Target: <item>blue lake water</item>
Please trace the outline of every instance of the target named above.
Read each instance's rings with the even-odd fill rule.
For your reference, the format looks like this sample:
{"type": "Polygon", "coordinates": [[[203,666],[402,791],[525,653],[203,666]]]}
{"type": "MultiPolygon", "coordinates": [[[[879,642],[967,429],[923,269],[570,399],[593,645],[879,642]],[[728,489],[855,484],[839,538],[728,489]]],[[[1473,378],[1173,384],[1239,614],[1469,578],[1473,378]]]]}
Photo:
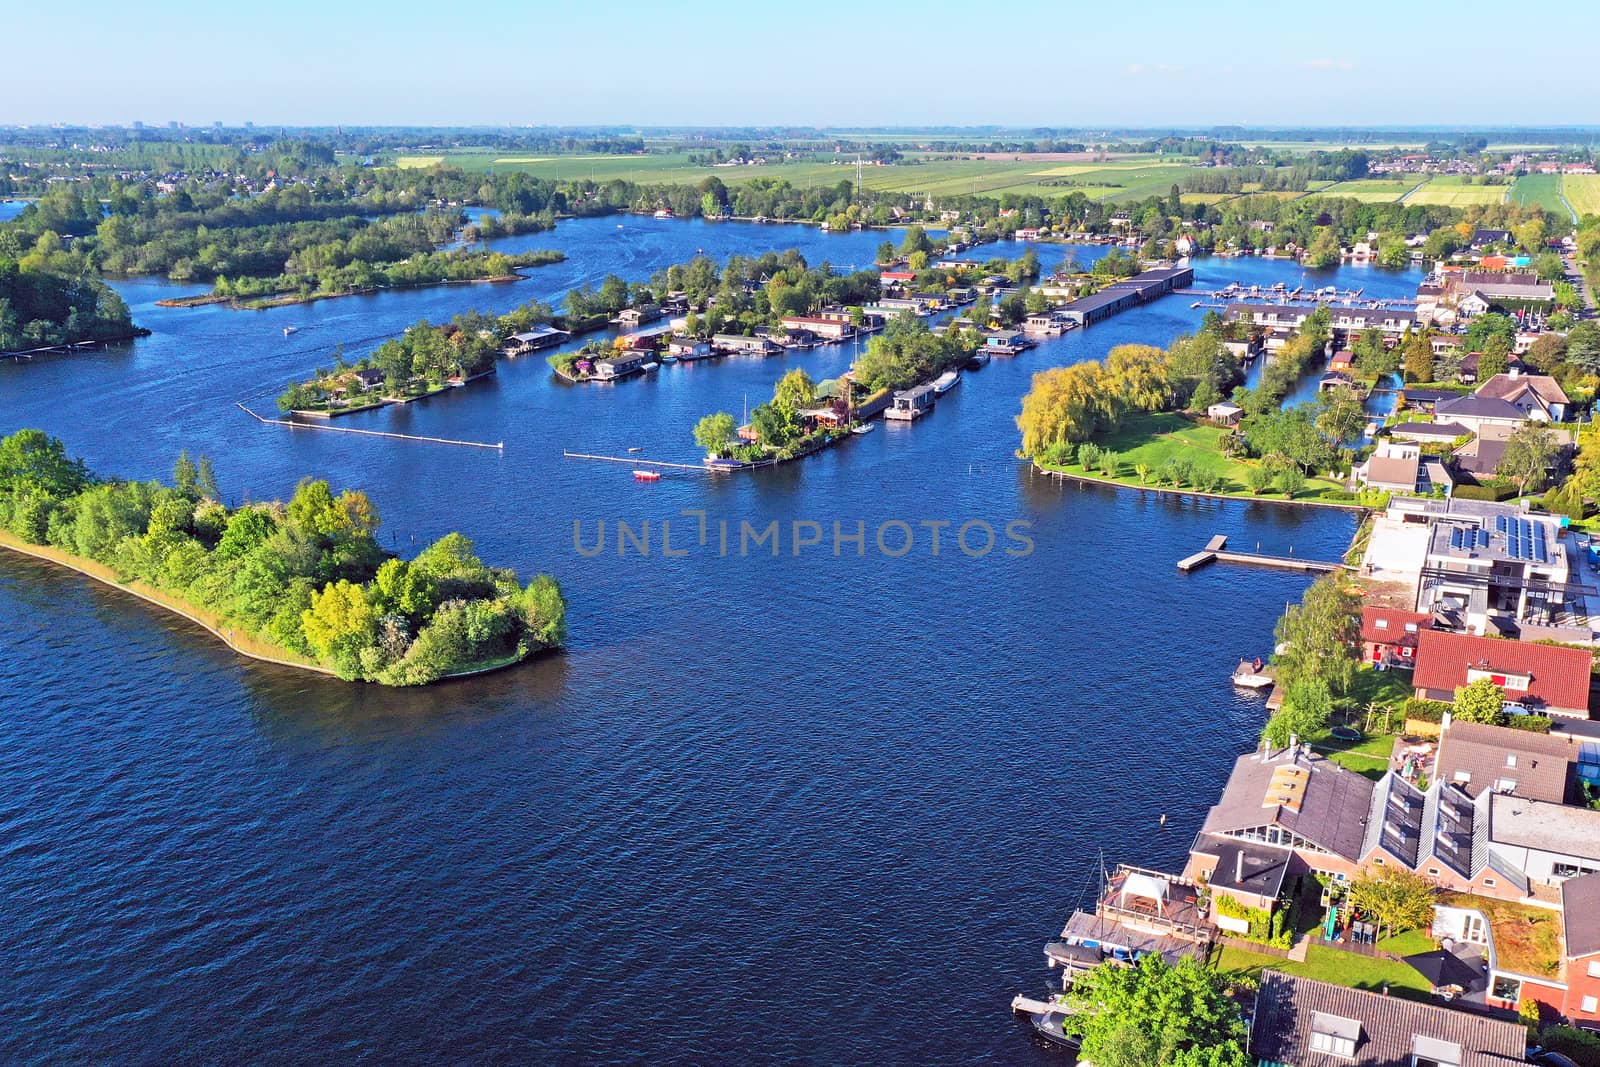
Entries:
{"type": "MultiPolygon", "coordinates": [[[[812,261],[867,264],[883,234],[823,235],[814,227],[624,219],[577,221],[501,244],[563,248],[571,258],[514,285],[442,287],[253,313],[152,307],[181,288],[160,281],[119,284],[152,336],[124,348],[0,367],[0,432],[33,425],[63,437],[98,470],[164,476],[180,447],[212,455],[229,498],[284,496],[307,473],[369,490],[401,551],[460,527],[488,560],[560,576],[571,600],[571,649],[513,671],[413,693],[356,687],[242,661],[182,622],[50,567],[0,555],[0,705],[6,709],[0,823],[0,1061],[371,1061],[717,1063],[1052,1063],[1007,1016],[1010,996],[1045,984],[1042,953],[1104,858],[1176,867],[1233,753],[1252,744],[1262,707],[1227,684],[1237,658],[1266,649],[1274,620],[1305,579],[1275,572],[1214,568],[1183,577],[1173,564],[1216,532],[1313,557],[1341,552],[1355,526],[1348,513],[1084,489],[1033,474],[1015,458],[1014,416],[1033,372],[1195,328],[1201,313],[1174,296],[969,374],[928,419],[880,428],[805,462],[738,479],[686,473],[641,486],[624,466],[562,459],[562,449],[694,461],[690,427],[702,413],[757,403],[791,365],[828,377],[848,366],[849,348],[679,366],[611,387],[561,385],[537,356],[504,364],[493,380],[340,424],[506,443],[504,453],[260,426],[233,406],[325,360],[336,345],[358,353],[420,317],[504,308],[615,272],[631,279],[689,257],[800,246],[812,261]],[[652,553],[587,557],[573,544],[617,520],[653,526],[652,553]],[[951,541],[967,521],[1000,531],[997,549],[974,559],[951,541]],[[738,551],[739,522],[782,528],[782,551],[738,551]],[[874,532],[899,520],[916,540],[899,559],[878,550],[874,532]],[[866,552],[832,551],[833,523],[866,529],[866,552]],[[1032,554],[1005,556],[1004,524],[1027,522],[1032,554]],[[792,522],[816,521],[824,544],[791,554],[792,522]],[[679,558],[660,557],[660,522],[670,519],[679,558]],[[924,522],[948,522],[936,557],[924,522]]],[[[1269,260],[1201,260],[1200,283],[1297,281],[1299,268],[1269,260]]],[[[1415,286],[1414,277],[1346,269],[1326,274],[1342,286],[1415,286]]]]}
{"type": "Polygon", "coordinates": [[[28,205],[29,201],[21,200],[0,200],[0,222],[8,221],[18,216],[28,205]]]}

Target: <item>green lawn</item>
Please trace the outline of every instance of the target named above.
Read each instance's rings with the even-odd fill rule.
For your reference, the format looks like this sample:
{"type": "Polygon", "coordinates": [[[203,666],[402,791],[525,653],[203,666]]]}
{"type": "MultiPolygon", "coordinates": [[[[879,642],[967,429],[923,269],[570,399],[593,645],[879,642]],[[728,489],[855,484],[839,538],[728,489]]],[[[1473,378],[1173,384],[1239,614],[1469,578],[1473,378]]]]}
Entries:
{"type": "Polygon", "coordinates": [[[1398,201],[1419,184],[1420,180],[1361,179],[1336,183],[1323,191],[1320,195],[1355,199],[1367,203],[1384,203],[1398,201]]]}
{"type": "Polygon", "coordinates": [[[1497,204],[1503,202],[1510,187],[1504,184],[1492,185],[1479,184],[1477,180],[1469,184],[1459,175],[1436,175],[1405,198],[1405,204],[1434,205],[1464,207],[1474,204],[1497,204]]]}
{"type": "Polygon", "coordinates": [[[1562,181],[1562,191],[1572,208],[1580,217],[1593,214],[1600,215],[1600,175],[1564,175],[1562,181]]]}
{"type": "Polygon", "coordinates": [[[1522,205],[1534,205],[1561,216],[1566,216],[1570,214],[1568,207],[1561,197],[1562,177],[1556,174],[1523,176],[1517,180],[1512,189],[1511,196],[1512,202],[1522,205]]]}
{"type": "Polygon", "coordinates": [[[1312,943],[1305,962],[1300,963],[1239,949],[1229,945],[1224,945],[1214,959],[1214,970],[1230,978],[1250,977],[1258,979],[1262,970],[1271,969],[1297,976],[1307,977],[1345,986],[1379,992],[1387,982],[1391,994],[1413,1000],[1426,1001],[1431,999],[1431,987],[1421,974],[1406,964],[1371,958],[1312,943]]]}
{"type": "MultiPolygon", "coordinates": [[[[1120,458],[1121,473],[1110,481],[1133,486],[1141,485],[1135,468],[1142,463],[1155,472],[1169,459],[1180,457],[1189,459],[1198,469],[1227,479],[1219,492],[1232,495],[1251,496],[1244,472],[1256,462],[1233,459],[1222,454],[1218,447],[1226,432],[1176,413],[1131,415],[1115,433],[1095,437],[1095,443],[1116,452],[1120,458]]],[[[1319,478],[1310,479],[1294,500],[1324,500],[1331,493],[1342,493],[1343,487],[1334,482],[1319,478]]],[[[1098,472],[1087,472],[1076,463],[1062,467],[1048,466],[1065,473],[1107,480],[1098,472]]],[[[1283,494],[1276,489],[1261,495],[1262,499],[1284,499],[1283,494]]],[[[1152,474],[1150,485],[1157,484],[1152,474]]]]}

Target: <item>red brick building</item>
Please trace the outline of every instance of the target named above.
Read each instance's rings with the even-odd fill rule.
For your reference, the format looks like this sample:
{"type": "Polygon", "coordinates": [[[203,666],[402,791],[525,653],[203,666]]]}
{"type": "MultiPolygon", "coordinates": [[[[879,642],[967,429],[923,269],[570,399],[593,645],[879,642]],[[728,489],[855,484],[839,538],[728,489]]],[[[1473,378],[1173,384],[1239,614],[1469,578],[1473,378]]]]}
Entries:
{"type": "Polygon", "coordinates": [[[1362,611],[1361,635],[1364,657],[1370,663],[1411,668],[1414,664],[1420,631],[1432,628],[1432,615],[1375,607],[1364,607],[1362,611]]]}
{"type": "Polygon", "coordinates": [[[1520,705],[1530,712],[1588,720],[1592,655],[1587,650],[1429,630],[1419,632],[1413,683],[1416,697],[1453,702],[1457,689],[1485,677],[1503,690],[1506,700],[1520,705]]]}

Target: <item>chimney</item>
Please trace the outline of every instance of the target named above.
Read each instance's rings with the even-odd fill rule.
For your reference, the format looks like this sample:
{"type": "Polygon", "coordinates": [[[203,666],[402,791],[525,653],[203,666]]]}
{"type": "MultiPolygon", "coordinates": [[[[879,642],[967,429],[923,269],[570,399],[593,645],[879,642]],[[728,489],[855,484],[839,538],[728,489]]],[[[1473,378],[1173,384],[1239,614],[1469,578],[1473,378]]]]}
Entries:
{"type": "Polygon", "coordinates": [[[1242,848],[1236,852],[1236,874],[1235,885],[1242,885],[1244,881],[1244,858],[1242,848]]]}
{"type": "Polygon", "coordinates": [[[1297,733],[1291,733],[1287,752],[1292,762],[1298,746],[1298,737],[1297,733]]]}

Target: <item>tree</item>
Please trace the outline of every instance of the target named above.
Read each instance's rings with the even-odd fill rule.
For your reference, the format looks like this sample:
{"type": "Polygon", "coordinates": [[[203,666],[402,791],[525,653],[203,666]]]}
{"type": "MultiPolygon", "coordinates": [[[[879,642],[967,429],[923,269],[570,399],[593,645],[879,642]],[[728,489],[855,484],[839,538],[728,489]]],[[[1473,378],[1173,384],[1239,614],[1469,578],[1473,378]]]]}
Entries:
{"type": "Polygon", "coordinates": [[[1270,717],[1261,736],[1277,747],[1287,747],[1295,738],[1304,741],[1324,730],[1333,712],[1333,699],[1326,683],[1315,677],[1295,678],[1287,688],[1283,705],[1270,717]]]}
{"type": "Polygon", "coordinates": [[[361,677],[361,651],[373,643],[377,635],[378,616],[360,586],[341,580],[311,594],[311,606],[302,614],[302,624],[306,640],[321,661],[347,680],[361,677]]]}
{"type": "Polygon", "coordinates": [[[694,430],[694,438],[697,444],[712,456],[720,455],[736,432],[736,421],[731,414],[724,412],[717,412],[703,417],[697,424],[694,430]]]}
{"type": "Polygon", "coordinates": [[[1170,406],[1174,395],[1165,355],[1160,349],[1150,346],[1134,344],[1126,344],[1112,347],[1104,364],[1111,386],[1116,392],[1122,406],[1130,410],[1152,412],[1164,410],[1170,406]]]}
{"type": "Polygon", "coordinates": [[[792,411],[797,411],[809,407],[815,400],[815,387],[810,377],[801,368],[795,368],[786,373],[774,388],[773,403],[786,407],[792,411]]]}
{"type": "Polygon", "coordinates": [[[196,487],[202,499],[220,502],[221,498],[216,478],[214,467],[209,457],[202,454],[199,459],[196,481],[196,487]]]}
{"type": "Polygon", "coordinates": [[[1590,373],[1600,373],[1600,325],[1587,320],[1574,324],[1567,333],[1567,361],[1590,373]]]}
{"type": "Polygon", "coordinates": [[[1245,480],[1246,484],[1253,494],[1259,496],[1270,488],[1274,481],[1274,472],[1264,464],[1257,464],[1247,468],[1245,472],[1245,480]]]}
{"type": "Polygon", "coordinates": [[[1298,467],[1288,466],[1277,475],[1277,484],[1287,499],[1291,499],[1306,486],[1306,478],[1304,474],[1298,467]]]}
{"type": "Polygon", "coordinates": [[[1497,725],[1505,722],[1504,693],[1490,678],[1480,678],[1456,690],[1452,713],[1452,718],[1458,721],[1492,725],[1497,725]]]}
{"type": "Polygon", "coordinates": [[[1518,485],[1519,495],[1544,489],[1551,467],[1557,462],[1559,447],[1552,432],[1530,421],[1517,428],[1507,440],[1502,458],[1496,468],[1496,475],[1513,481],[1518,485]]]}
{"type": "Polygon", "coordinates": [[[1536,339],[1522,358],[1526,364],[1541,373],[1550,373],[1565,357],[1567,349],[1567,341],[1562,335],[1554,333],[1542,333],[1536,339]]]}
{"type": "Polygon", "coordinates": [[[1418,333],[1405,342],[1403,350],[1403,366],[1406,379],[1412,382],[1426,382],[1435,380],[1434,360],[1431,340],[1426,335],[1418,333]]]}
{"type": "Polygon", "coordinates": [[[1394,865],[1386,865],[1376,870],[1364,870],[1350,885],[1350,902],[1374,918],[1390,935],[1431,926],[1434,913],[1434,888],[1422,875],[1394,865]]]}
{"type": "Polygon", "coordinates": [[[1290,609],[1276,625],[1276,638],[1286,649],[1277,657],[1279,684],[1290,686],[1299,678],[1321,678],[1335,695],[1346,693],[1353,681],[1359,658],[1359,599],[1340,585],[1336,575],[1325,575],[1307,589],[1301,604],[1290,609]]]}
{"type": "Polygon", "coordinates": [[[1353,388],[1341,387],[1320,392],[1316,403],[1320,410],[1316,418],[1316,428],[1337,445],[1359,438],[1365,426],[1366,416],[1363,399],[1353,388]]]}
{"type": "Polygon", "coordinates": [[[1076,979],[1066,997],[1071,1008],[1062,1026],[1081,1040],[1080,1058],[1103,1067],[1247,1067],[1251,1062],[1245,1052],[1247,1034],[1238,1006],[1226,995],[1219,976],[1187,956],[1174,966],[1167,963],[1160,953],[1152,951],[1131,967],[1107,961],[1076,979]]]}
{"type": "Polygon", "coordinates": [[[174,483],[179,493],[192,499],[197,499],[199,495],[198,484],[198,469],[185,450],[180,452],[174,468],[174,483]]]}

